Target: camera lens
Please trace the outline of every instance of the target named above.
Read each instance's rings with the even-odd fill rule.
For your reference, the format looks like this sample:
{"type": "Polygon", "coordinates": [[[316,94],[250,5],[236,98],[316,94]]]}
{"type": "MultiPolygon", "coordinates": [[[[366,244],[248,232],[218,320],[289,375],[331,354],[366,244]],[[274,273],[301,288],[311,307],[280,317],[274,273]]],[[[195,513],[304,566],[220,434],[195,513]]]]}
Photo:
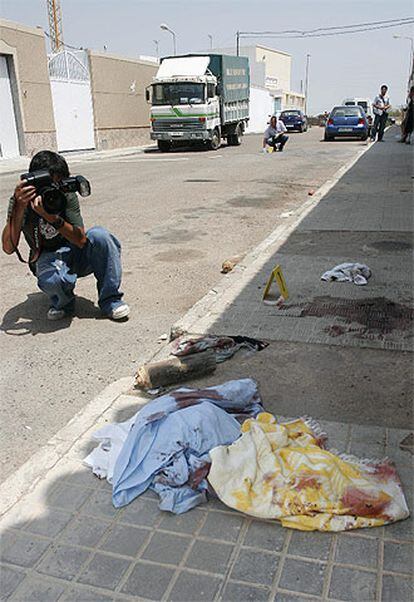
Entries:
{"type": "Polygon", "coordinates": [[[52,214],[59,214],[63,212],[66,206],[66,198],[65,194],[56,188],[46,188],[41,191],[42,201],[43,206],[46,212],[52,214]]]}

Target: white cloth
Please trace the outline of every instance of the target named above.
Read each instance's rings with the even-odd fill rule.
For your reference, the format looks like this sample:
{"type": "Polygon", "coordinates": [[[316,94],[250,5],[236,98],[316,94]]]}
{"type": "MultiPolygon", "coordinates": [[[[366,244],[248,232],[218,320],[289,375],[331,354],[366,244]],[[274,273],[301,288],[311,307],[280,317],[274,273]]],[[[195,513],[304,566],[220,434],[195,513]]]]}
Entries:
{"type": "Polygon", "coordinates": [[[390,100],[388,96],[385,96],[377,95],[374,100],[373,105],[373,110],[374,114],[381,116],[382,115],[384,111],[384,107],[390,103],[390,100]],[[376,108],[375,105],[377,105],[383,108],[376,108]]]}
{"type": "Polygon", "coordinates": [[[283,133],[287,131],[287,129],[285,125],[281,120],[277,120],[276,123],[276,127],[274,128],[270,125],[267,127],[264,133],[264,138],[267,140],[272,139],[270,138],[276,137],[283,133]]]}
{"type": "Polygon", "coordinates": [[[367,265],[359,263],[344,263],[336,266],[330,270],[326,271],[321,277],[321,280],[328,281],[348,282],[352,282],[356,285],[366,285],[371,275],[371,270],[367,265]]]}

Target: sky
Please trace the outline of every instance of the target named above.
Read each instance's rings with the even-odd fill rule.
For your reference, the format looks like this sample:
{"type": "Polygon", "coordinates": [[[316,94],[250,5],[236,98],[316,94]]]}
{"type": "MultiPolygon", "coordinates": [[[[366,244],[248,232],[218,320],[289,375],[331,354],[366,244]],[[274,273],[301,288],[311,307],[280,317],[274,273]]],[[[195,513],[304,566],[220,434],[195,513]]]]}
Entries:
{"type": "MultiPolygon", "coordinates": [[[[254,31],[292,29],[306,30],[318,27],[343,25],[408,17],[414,12],[412,0],[312,0],[61,0],[64,40],[68,44],[99,50],[106,46],[109,53],[132,57],[156,54],[155,40],[159,41],[159,56],[172,54],[172,36],[159,28],[164,22],[177,33],[178,53],[198,52],[210,47],[209,35],[213,35],[213,45],[219,47],[235,45],[235,31],[254,31]]],[[[400,27],[356,34],[309,39],[273,39],[259,38],[243,40],[243,45],[259,43],[290,53],[292,57],[292,90],[300,91],[300,83],[305,77],[306,54],[310,54],[309,87],[309,113],[316,113],[330,109],[347,97],[374,97],[382,83],[388,84],[391,103],[396,107],[405,102],[410,56],[410,41],[406,39],[394,39],[394,35],[414,37],[414,30],[410,24],[400,27]]],[[[40,26],[48,32],[46,0],[0,0],[0,17],[27,25],[40,26]]]]}

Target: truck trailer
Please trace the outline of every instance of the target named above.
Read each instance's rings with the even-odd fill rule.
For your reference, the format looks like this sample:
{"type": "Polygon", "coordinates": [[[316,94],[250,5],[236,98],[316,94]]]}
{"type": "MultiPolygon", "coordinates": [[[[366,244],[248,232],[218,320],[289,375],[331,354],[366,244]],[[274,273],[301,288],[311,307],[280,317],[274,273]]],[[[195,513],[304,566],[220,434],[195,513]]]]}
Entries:
{"type": "Polygon", "coordinates": [[[190,54],[162,58],[157,74],[146,91],[147,102],[151,102],[151,139],[156,140],[160,151],[167,152],[175,145],[203,144],[213,150],[219,149],[222,139],[226,139],[228,144],[235,146],[240,144],[249,119],[249,96],[250,88],[249,59],[245,57],[217,54],[190,54]]]}

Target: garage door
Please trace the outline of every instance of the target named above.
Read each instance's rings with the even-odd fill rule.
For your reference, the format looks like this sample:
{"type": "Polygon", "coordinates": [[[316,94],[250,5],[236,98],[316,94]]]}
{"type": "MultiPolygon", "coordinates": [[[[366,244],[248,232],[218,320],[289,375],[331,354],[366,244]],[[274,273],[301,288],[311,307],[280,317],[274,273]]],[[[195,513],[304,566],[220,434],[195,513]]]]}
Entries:
{"type": "Polygon", "coordinates": [[[12,95],[9,72],[6,56],[0,54],[0,158],[9,158],[19,156],[19,148],[16,121],[12,95]]]}

